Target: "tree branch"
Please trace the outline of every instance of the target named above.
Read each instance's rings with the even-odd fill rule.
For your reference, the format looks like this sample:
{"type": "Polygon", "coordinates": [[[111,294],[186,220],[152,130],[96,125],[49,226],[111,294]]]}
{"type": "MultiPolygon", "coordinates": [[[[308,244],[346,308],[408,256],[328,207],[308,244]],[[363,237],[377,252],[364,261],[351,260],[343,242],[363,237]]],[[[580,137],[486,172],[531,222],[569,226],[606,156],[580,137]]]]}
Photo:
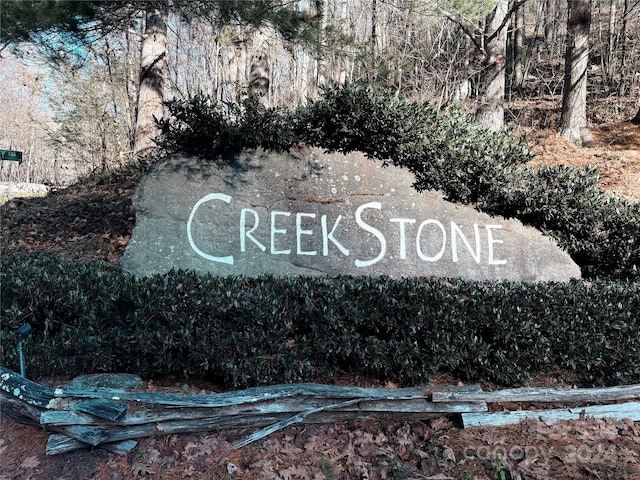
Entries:
{"type": "Polygon", "coordinates": [[[128,27],[127,32],[141,39],[145,39],[148,35],[144,34],[141,32],[131,28],[129,28],[128,27]]]}
{"type": "Polygon", "coordinates": [[[500,26],[486,38],[486,43],[490,43],[502,30],[506,26],[509,21],[511,17],[519,8],[525,4],[529,0],[515,0],[512,4],[502,22],[500,26]]]}
{"type": "Polygon", "coordinates": [[[474,44],[478,51],[484,55],[486,54],[484,47],[481,42],[479,42],[475,34],[473,25],[463,17],[457,13],[453,13],[443,10],[442,13],[445,17],[454,23],[458,25],[474,44]]]}

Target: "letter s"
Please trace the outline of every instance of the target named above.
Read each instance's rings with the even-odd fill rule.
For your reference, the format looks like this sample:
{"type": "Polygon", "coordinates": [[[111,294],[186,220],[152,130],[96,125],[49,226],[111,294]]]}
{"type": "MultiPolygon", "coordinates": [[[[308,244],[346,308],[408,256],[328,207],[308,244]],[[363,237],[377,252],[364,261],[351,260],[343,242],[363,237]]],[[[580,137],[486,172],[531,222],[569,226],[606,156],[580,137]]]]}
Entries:
{"type": "Polygon", "coordinates": [[[358,267],[366,267],[374,264],[381,260],[386,255],[386,240],[382,232],[362,220],[361,216],[363,209],[369,208],[382,209],[381,203],[377,202],[369,202],[358,207],[356,211],[356,223],[363,229],[373,234],[379,240],[381,247],[378,256],[370,260],[365,261],[361,260],[355,260],[355,265],[358,267]]]}

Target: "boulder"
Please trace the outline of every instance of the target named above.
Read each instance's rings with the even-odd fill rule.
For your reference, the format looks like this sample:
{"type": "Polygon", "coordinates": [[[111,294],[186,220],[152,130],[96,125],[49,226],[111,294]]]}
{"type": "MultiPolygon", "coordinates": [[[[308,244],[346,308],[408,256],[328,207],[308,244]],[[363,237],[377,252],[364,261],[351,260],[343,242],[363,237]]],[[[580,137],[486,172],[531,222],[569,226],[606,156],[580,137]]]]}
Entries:
{"type": "Polygon", "coordinates": [[[123,268],[137,276],[145,276],[175,269],[193,269],[222,276],[231,275],[386,275],[395,278],[417,276],[460,277],[474,280],[561,281],[580,277],[579,267],[551,239],[515,220],[489,216],[470,207],[444,201],[438,192],[417,193],[412,186],[414,176],[405,169],[389,166],[358,153],[346,155],[309,149],[284,153],[247,150],[210,161],[176,155],[159,165],[143,179],[135,194],[136,226],[122,261],[123,268]]]}

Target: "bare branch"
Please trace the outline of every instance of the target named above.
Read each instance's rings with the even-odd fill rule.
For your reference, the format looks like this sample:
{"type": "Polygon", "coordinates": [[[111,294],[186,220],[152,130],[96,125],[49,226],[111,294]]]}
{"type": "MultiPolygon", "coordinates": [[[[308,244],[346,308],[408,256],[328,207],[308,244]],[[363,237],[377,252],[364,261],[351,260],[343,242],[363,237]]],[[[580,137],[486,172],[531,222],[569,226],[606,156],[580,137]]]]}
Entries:
{"type": "Polygon", "coordinates": [[[474,26],[470,22],[460,15],[456,13],[452,13],[444,10],[443,9],[442,14],[448,19],[459,26],[463,31],[471,40],[479,52],[484,55],[486,54],[484,47],[481,42],[479,42],[476,36],[474,30],[474,26]]]}
{"type": "Polygon", "coordinates": [[[522,6],[529,0],[515,0],[512,4],[507,13],[500,26],[493,32],[487,37],[486,42],[488,43],[492,41],[506,26],[510,20],[512,15],[522,6]]]}

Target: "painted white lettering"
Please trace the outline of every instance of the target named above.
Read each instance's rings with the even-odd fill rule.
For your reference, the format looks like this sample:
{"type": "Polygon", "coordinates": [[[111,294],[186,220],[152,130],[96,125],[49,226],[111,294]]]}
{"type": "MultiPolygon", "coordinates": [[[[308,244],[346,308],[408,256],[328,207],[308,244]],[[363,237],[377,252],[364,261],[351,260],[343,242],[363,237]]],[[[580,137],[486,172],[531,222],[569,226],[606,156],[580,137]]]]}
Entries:
{"type": "Polygon", "coordinates": [[[417,254],[419,258],[425,261],[432,262],[440,260],[443,256],[446,248],[447,236],[445,227],[442,223],[435,219],[429,219],[422,222],[419,227],[417,231],[416,238],[416,244],[417,254]],[[440,251],[436,255],[430,256],[425,255],[422,250],[421,240],[421,236],[423,228],[431,224],[435,225],[441,230],[442,236],[442,242],[440,251]]]}
{"type": "Polygon", "coordinates": [[[232,197],[228,195],[220,193],[213,193],[205,196],[198,200],[192,209],[187,224],[187,234],[190,245],[197,254],[210,261],[232,265],[234,264],[234,259],[232,255],[226,256],[214,256],[206,253],[196,246],[192,234],[192,223],[197,211],[201,205],[207,202],[215,200],[221,200],[228,204],[232,202],[232,197]]]}
{"type": "Polygon", "coordinates": [[[349,249],[345,248],[334,236],[334,234],[342,218],[342,215],[338,215],[330,232],[328,230],[327,223],[327,219],[326,215],[322,215],[321,220],[322,231],[323,241],[323,256],[328,256],[329,252],[329,241],[331,241],[345,256],[349,256],[349,249]]]}
{"type": "Polygon", "coordinates": [[[250,239],[253,242],[257,245],[263,253],[266,249],[265,245],[260,242],[253,236],[253,232],[258,228],[259,224],[259,215],[255,210],[247,208],[243,208],[241,211],[240,222],[240,239],[241,251],[244,252],[246,251],[246,238],[250,239]],[[254,222],[252,228],[247,231],[246,224],[246,219],[247,213],[252,213],[254,222]]]}
{"type": "Polygon", "coordinates": [[[469,241],[464,234],[461,229],[453,220],[451,223],[451,238],[452,258],[453,262],[459,262],[457,243],[457,237],[460,237],[474,259],[476,263],[480,263],[481,257],[481,251],[479,227],[476,223],[474,223],[475,245],[475,253],[469,241]]]}
{"type": "Polygon", "coordinates": [[[354,264],[358,267],[365,267],[373,265],[382,259],[386,253],[386,240],[382,232],[362,220],[362,213],[366,208],[382,209],[381,203],[377,202],[369,202],[358,207],[356,211],[356,222],[361,228],[375,236],[380,243],[380,252],[375,258],[365,261],[356,259],[354,264]]]}
{"type": "Polygon", "coordinates": [[[270,253],[275,255],[284,254],[290,254],[292,249],[280,250],[276,250],[275,244],[275,240],[276,234],[286,234],[287,230],[285,229],[280,229],[276,228],[276,216],[289,216],[292,214],[290,212],[276,211],[271,211],[271,249],[270,253]]]}
{"type": "Polygon", "coordinates": [[[494,258],[494,250],[493,243],[503,244],[505,241],[498,239],[494,239],[492,230],[497,229],[503,229],[502,225],[488,224],[490,225],[484,225],[487,233],[488,251],[488,265],[502,265],[507,263],[507,260],[505,259],[498,260],[494,258]]]}
{"type": "Polygon", "coordinates": [[[301,239],[302,235],[313,235],[313,230],[302,229],[302,217],[315,218],[317,214],[300,212],[296,214],[296,239],[297,247],[296,251],[298,255],[317,255],[317,251],[306,251],[302,250],[301,239]]]}
{"type": "Polygon", "coordinates": [[[192,208],[186,225],[188,241],[194,252],[203,258],[214,262],[234,265],[239,253],[258,252],[274,255],[324,256],[335,255],[354,256],[355,267],[369,267],[386,258],[388,248],[393,251],[395,261],[405,260],[412,255],[412,237],[415,231],[416,253],[418,258],[425,262],[436,262],[442,260],[450,247],[452,262],[470,261],[469,254],[477,264],[485,261],[489,266],[508,264],[502,246],[506,243],[496,231],[505,228],[499,224],[487,224],[480,226],[476,223],[460,225],[451,220],[446,227],[441,221],[432,218],[424,220],[402,217],[388,218],[383,213],[382,202],[368,202],[356,208],[354,217],[357,227],[355,232],[349,232],[349,237],[340,240],[355,242],[350,250],[335,237],[345,237],[348,231],[340,228],[344,219],[342,215],[338,215],[330,226],[328,215],[315,212],[266,211],[262,219],[258,209],[242,208],[235,218],[239,223],[239,244],[226,246],[229,239],[218,230],[221,221],[229,218],[229,207],[216,202],[231,204],[235,201],[231,196],[221,193],[211,193],[198,200],[192,208]],[[223,253],[226,247],[231,255],[214,255],[208,252],[223,253]],[[486,244],[481,235],[481,227],[486,233],[486,244]],[[390,234],[394,244],[388,245],[387,238],[390,234]],[[378,226],[376,222],[384,222],[386,217],[389,223],[378,226]],[[322,234],[322,251],[318,243],[322,234]],[[270,246],[264,241],[270,235],[270,246]],[[318,232],[318,216],[322,232],[318,232]],[[203,229],[205,222],[211,226],[203,229]],[[378,212],[368,212],[369,208],[378,212]],[[473,239],[470,231],[473,227],[473,239]],[[486,254],[481,250],[486,247],[486,254]]]}
{"type": "Polygon", "coordinates": [[[415,219],[401,218],[391,218],[390,221],[399,223],[400,227],[400,259],[406,259],[406,236],[405,225],[408,223],[414,224],[417,221],[415,219]]]}

